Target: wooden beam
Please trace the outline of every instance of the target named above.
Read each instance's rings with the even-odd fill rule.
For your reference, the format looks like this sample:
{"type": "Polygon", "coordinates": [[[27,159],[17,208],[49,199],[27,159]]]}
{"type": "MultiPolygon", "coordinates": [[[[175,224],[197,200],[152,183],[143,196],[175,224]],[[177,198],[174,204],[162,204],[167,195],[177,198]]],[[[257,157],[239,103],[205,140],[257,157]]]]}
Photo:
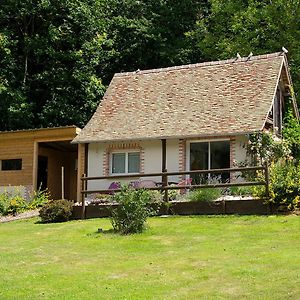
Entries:
{"type": "MultiPolygon", "coordinates": [[[[184,171],[172,172],[167,172],[167,175],[170,176],[198,174],[218,173],[222,173],[229,172],[229,173],[236,172],[260,170],[265,170],[265,166],[256,166],[255,167],[251,167],[229,168],[220,169],[200,170],[184,171]]],[[[136,179],[144,177],[156,177],[164,175],[164,172],[160,172],[156,173],[143,173],[135,174],[117,175],[101,176],[83,177],[82,180],[92,180],[111,179],[109,180],[118,179],[123,179],[136,178],[136,179]]]]}
{"type": "Polygon", "coordinates": [[[88,177],[88,156],[89,144],[85,144],[85,150],[84,155],[85,153],[84,160],[84,172],[88,177]]]}
{"type": "MultiPolygon", "coordinates": [[[[166,165],[166,139],[163,139],[161,140],[162,144],[162,173],[166,173],[167,172],[166,165]]],[[[167,186],[168,184],[168,176],[164,174],[162,176],[162,186],[163,188],[167,186]]],[[[168,190],[165,190],[164,193],[164,201],[168,202],[168,190]]]]}
{"type": "Polygon", "coordinates": [[[33,171],[32,182],[33,190],[35,190],[36,191],[38,187],[37,186],[38,168],[38,146],[39,148],[38,142],[34,141],[33,146],[33,171]]]}

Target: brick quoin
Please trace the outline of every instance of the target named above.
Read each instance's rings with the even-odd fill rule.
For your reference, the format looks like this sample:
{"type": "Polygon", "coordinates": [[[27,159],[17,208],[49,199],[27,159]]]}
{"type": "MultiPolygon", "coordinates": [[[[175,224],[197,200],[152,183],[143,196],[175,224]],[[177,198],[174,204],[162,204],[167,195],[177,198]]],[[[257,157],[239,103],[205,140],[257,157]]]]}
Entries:
{"type": "Polygon", "coordinates": [[[122,150],[126,151],[135,150],[139,150],[140,154],[140,173],[144,174],[144,165],[145,157],[144,148],[141,147],[139,142],[121,142],[117,143],[112,143],[107,146],[104,152],[103,157],[103,175],[105,176],[109,176],[109,171],[110,167],[109,164],[110,160],[110,156],[113,151],[122,150]]]}

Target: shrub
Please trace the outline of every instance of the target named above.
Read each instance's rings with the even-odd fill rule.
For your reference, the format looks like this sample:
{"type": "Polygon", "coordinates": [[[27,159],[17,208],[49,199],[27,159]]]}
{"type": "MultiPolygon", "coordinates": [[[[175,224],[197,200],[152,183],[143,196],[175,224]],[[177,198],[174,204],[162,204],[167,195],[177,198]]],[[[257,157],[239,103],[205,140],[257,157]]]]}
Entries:
{"type": "Polygon", "coordinates": [[[36,191],[33,191],[28,207],[30,209],[35,209],[40,208],[48,202],[49,202],[50,194],[48,190],[40,190],[40,189],[36,191]]]}
{"type": "Polygon", "coordinates": [[[278,138],[274,133],[266,131],[260,132],[254,133],[249,135],[249,139],[248,143],[246,147],[248,156],[252,158],[252,164],[258,165],[263,165],[266,163],[270,164],[276,162],[280,159],[288,160],[291,159],[291,151],[289,147],[289,144],[287,140],[278,138]]]}
{"type": "Polygon", "coordinates": [[[209,202],[218,199],[221,195],[221,190],[217,188],[204,188],[200,189],[197,189],[193,191],[189,194],[189,200],[192,201],[204,201],[209,202]]]}
{"type": "Polygon", "coordinates": [[[65,221],[71,220],[70,219],[72,215],[72,208],[73,206],[71,202],[67,200],[61,199],[63,200],[54,200],[50,201],[47,203],[40,209],[39,214],[43,223],[66,222],[65,221]]]}
{"type": "MultiPolygon", "coordinates": [[[[175,189],[172,189],[168,190],[168,199],[172,201],[172,200],[176,200],[176,199],[179,195],[179,190],[175,189]]],[[[170,186],[174,186],[176,185],[172,185],[170,186]]]]}
{"type": "Polygon", "coordinates": [[[28,206],[28,205],[23,197],[19,195],[14,195],[16,196],[12,196],[9,200],[9,202],[5,212],[5,214],[9,214],[16,215],[16,214],[24,211],[28,206]]]}
{"type": "Polygon", "coordinates": [[[6,192],[4,192],[0,194],[0,214],[5,215],[7,210],[7,208],[9,204],[10,198],[8,193],[6,192]]]}
{"type": "Polygon", "coordinates": [[[123,186],[120,192],[116,193],[113,197],[115,201],[119,204],[118,207],[112,210],[112,215],[111,219],[112,225],[114,229],[122,234],[129,234],[142,232],[145,228],[145,223],[147,218],[155,212],[149,205],[151,202],[151,193],[143,189],[135,190],[127,186],[123,186]]]}
{"type": "Polygon", "coordinates": [[[28,208],[27,202],[25,200],[20,193],[20,192],[17,188],[15,191],[9,192],[5,191],[0,194],[0,214],[4,215],[11,214],[15,215],[16,214],[22,212],[28,208]]]}
{"type": "Polygon", "coordinates": [[[297,206],[300,201],[300,164],[295,164],[286,162],[282,163],[273,164],[270,169],[270,202],[278,205],[282,205],[286,206],[290,210],[294,210],[297,206]]]}

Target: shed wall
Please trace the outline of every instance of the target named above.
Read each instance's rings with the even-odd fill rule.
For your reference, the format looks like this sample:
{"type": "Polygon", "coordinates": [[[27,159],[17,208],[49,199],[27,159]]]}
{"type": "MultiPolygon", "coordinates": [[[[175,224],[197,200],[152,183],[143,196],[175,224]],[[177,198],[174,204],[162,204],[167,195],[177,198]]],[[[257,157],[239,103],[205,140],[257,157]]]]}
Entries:
{"type": "Polygon", "coordinates": [[[32,190],[33,186],[33,151],[34,145],[31,140],[9,139],[11,140],[2,140],[0,144],[0,160],[7,159],[22,159],[22,170],[0,171],[0,191],[9,190],[20,189],[21,194],[25,195],[26,191],[32,190]]]}

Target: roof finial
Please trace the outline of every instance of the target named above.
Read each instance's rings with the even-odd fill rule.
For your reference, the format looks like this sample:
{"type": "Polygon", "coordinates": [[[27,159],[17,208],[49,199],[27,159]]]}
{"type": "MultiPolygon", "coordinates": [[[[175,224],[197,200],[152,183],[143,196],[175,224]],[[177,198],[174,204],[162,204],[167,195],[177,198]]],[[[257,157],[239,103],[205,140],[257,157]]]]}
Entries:
{"type": "Polygon", "coordinates": [[[236,56],[237,59],[241,59],[242,58],[240,54],[238,52],[236,56]]]}
{"type": "Polygon", "coordinates": [[[137,73],[141,72],[140,71],[140,69],[138,69],[134,72],[137,73]]]}
{"type": "Polygon", "coordinates": [[[285,54],[289,53],[288,52],[288,50],[284,47],[282,47],[282,52],[285,54]]]}

